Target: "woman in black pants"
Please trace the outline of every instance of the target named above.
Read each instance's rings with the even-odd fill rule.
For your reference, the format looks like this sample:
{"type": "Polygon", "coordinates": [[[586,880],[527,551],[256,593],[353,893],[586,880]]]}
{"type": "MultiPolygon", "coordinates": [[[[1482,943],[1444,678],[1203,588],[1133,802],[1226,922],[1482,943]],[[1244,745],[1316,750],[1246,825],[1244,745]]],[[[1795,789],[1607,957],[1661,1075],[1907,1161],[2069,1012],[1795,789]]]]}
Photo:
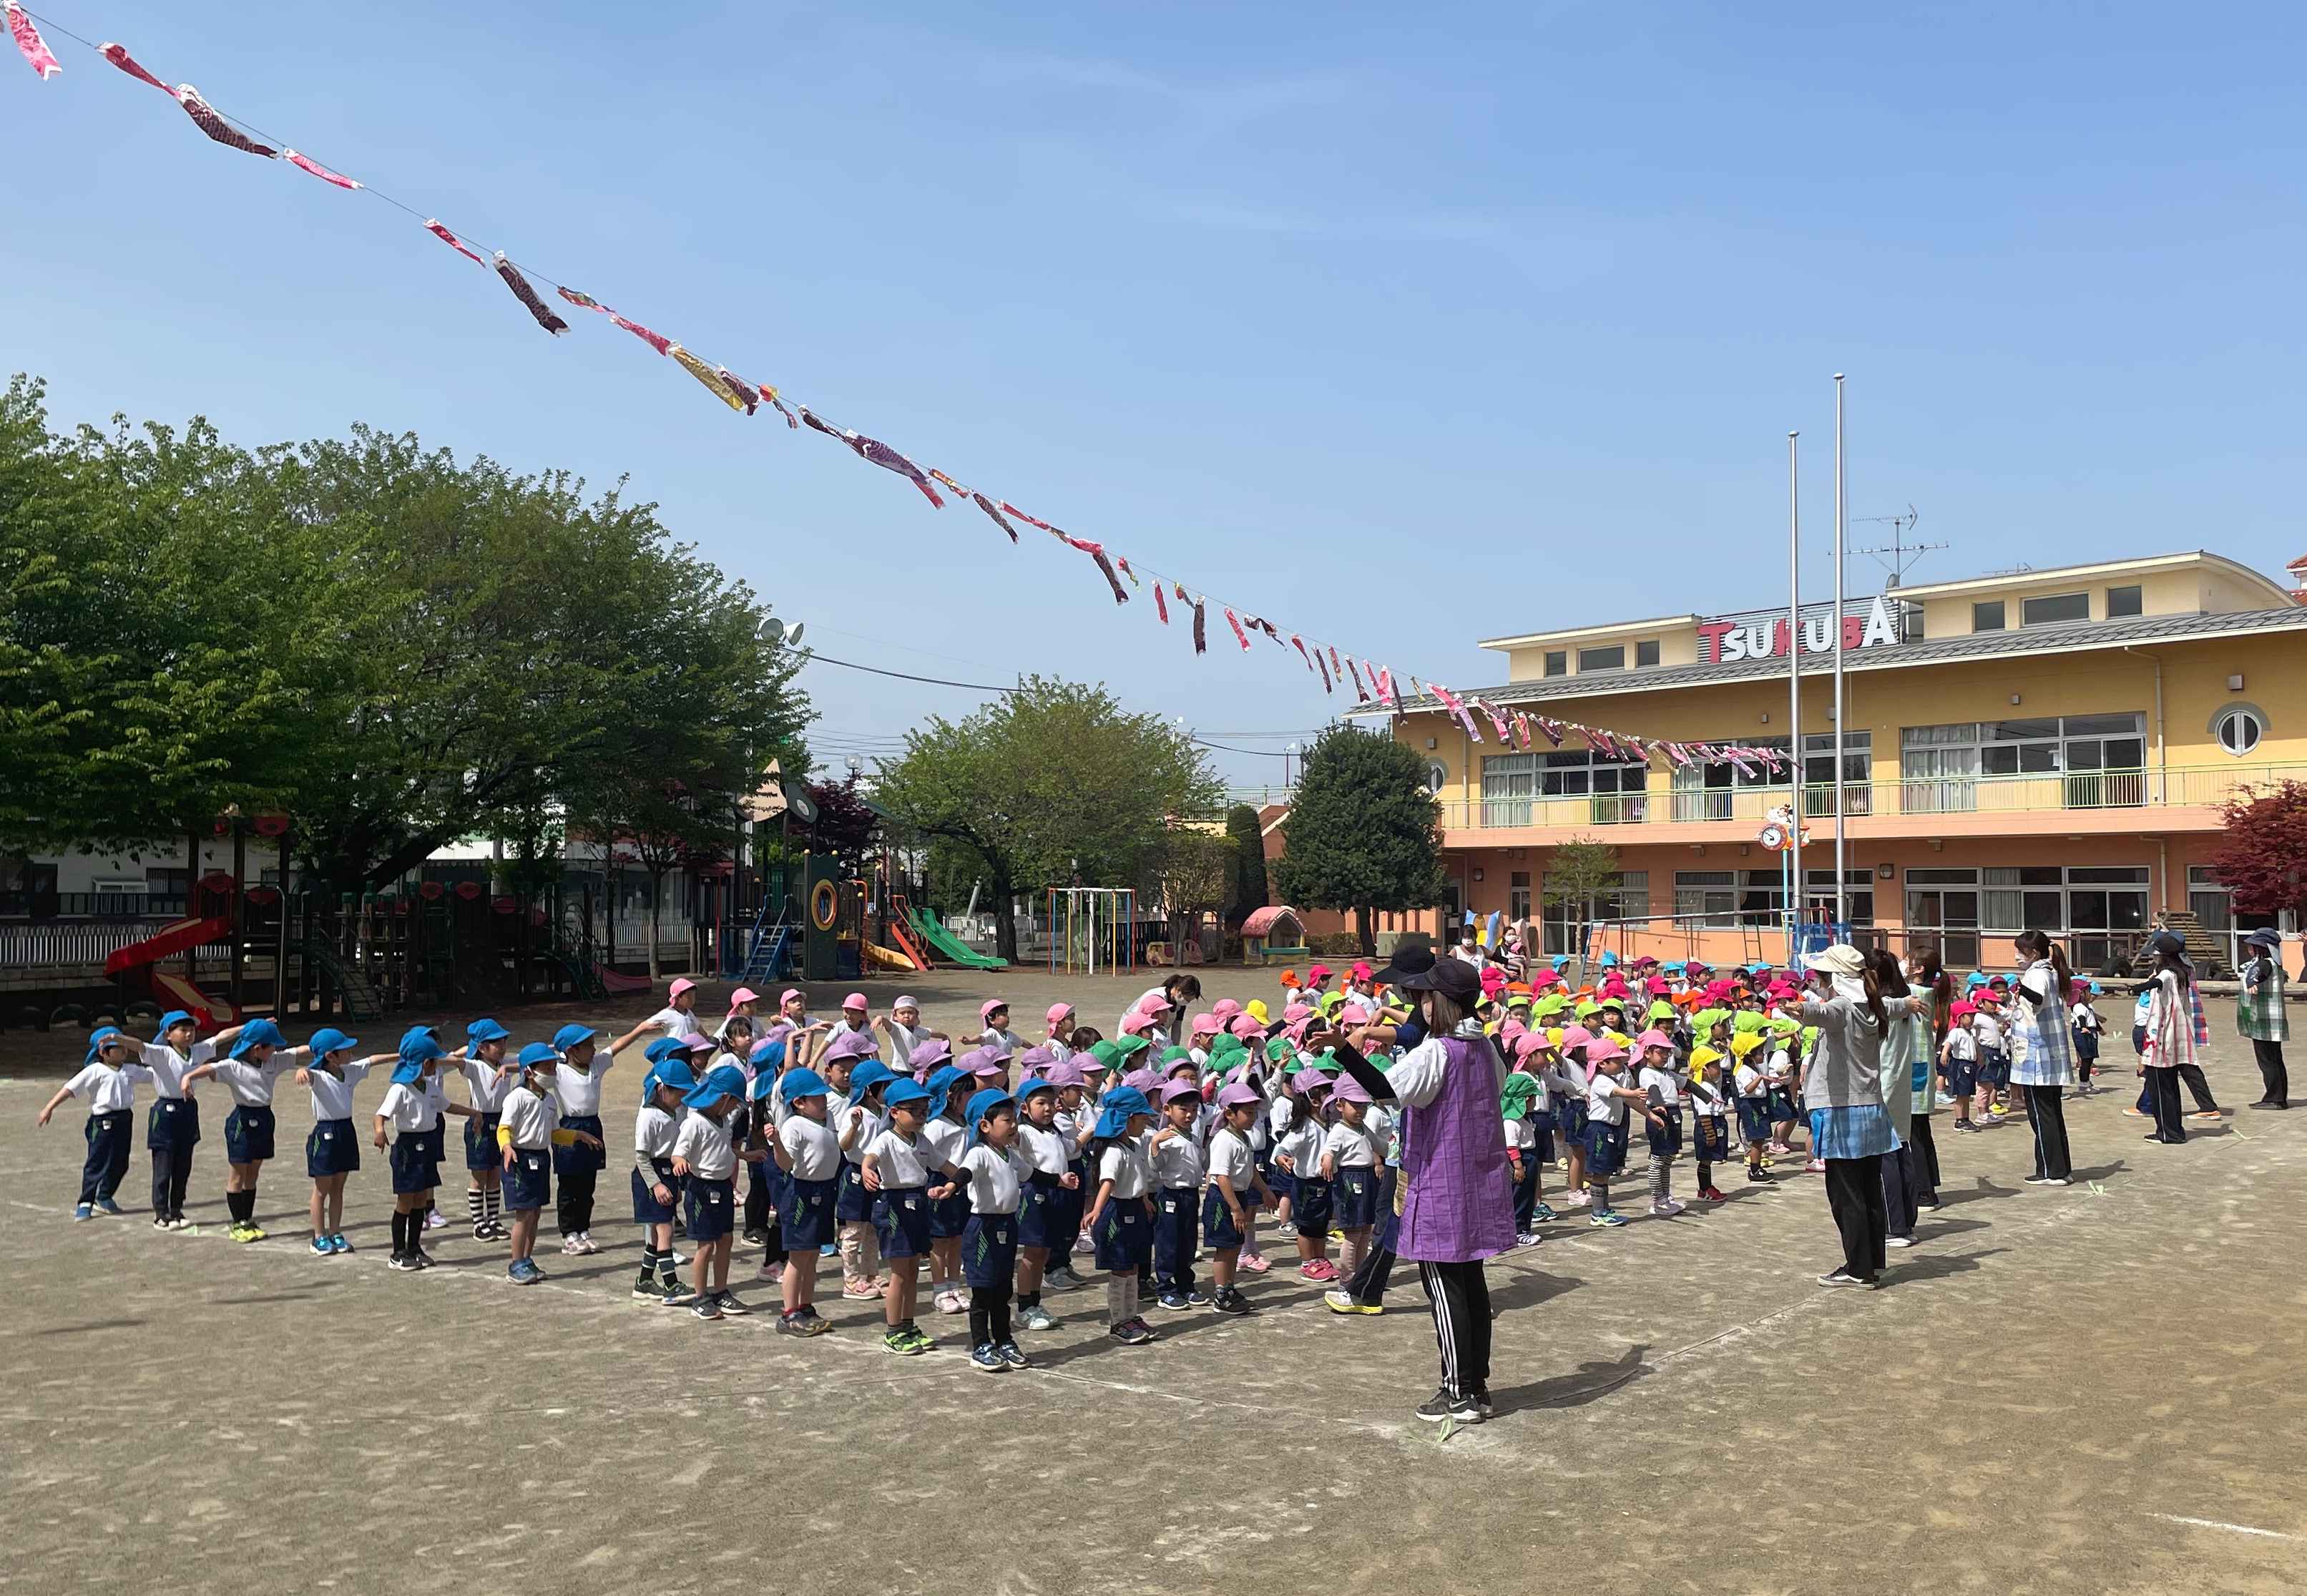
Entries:
{"type": "Polygon", "coordinates": [[[2034,1171],[2027,1184],[2063,1187],[2071,1180],[2071,1160],[2063,1113],[2063,1095],[2076,1076],[2071,1028],[2067,1005],[2073,978],[2062,951],[2043,931],[2028,929],[2013,940],[2017,952],[2030,962],[2018,982],[2012,1007],[2020,1034],[2026,1042],[2025,1057],[2014,1067],[2012,1081],[2022,1090],[2034,1139],[2034,1171]]]}

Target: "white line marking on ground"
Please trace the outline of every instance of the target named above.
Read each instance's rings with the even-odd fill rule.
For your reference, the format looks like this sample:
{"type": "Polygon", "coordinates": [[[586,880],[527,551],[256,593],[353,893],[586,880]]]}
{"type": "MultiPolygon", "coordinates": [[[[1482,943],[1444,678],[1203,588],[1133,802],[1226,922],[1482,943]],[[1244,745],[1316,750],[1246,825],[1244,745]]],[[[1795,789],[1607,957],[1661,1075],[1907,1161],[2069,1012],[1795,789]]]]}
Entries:
{"type": "Polygon", "coordinates": [[[2251,1536],[2296,1541],[2307,1538],[2297,1534],[2261,1528],[2200,1518],[2150,1512],[2147,1516],[2185,1526],[2220,1530],[2251,1536]]]}

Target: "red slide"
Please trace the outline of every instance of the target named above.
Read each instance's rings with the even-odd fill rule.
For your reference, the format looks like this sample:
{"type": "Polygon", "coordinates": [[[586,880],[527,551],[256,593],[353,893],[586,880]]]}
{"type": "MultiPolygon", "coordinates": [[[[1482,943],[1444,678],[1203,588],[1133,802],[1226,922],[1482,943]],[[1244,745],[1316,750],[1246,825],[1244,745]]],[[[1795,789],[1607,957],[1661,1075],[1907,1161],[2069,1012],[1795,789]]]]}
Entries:
{"type": "Polygon", "coordinates": [[[908,900],[902,895],[892,895],[893,914],[888,918],[888,930],[896,948],[913,961],[917,971],[927,973],[933,968],[931,960],[905,922],[908,900]]]}
{"type": "Polygon", "coordinates": [[[233,1023],[238,1018],[230,1002],[210,997],[183,976],[162,974],[154,968],[161,960],[231,934],[231,921],[222,918],[187,918],[166,926],[150,939],[118,948],[107,957],[104,972],[111,976],[142,968],[152,994],[170,1008],[181,1007],[190,1010],[204,1027],[233,1023]]]}

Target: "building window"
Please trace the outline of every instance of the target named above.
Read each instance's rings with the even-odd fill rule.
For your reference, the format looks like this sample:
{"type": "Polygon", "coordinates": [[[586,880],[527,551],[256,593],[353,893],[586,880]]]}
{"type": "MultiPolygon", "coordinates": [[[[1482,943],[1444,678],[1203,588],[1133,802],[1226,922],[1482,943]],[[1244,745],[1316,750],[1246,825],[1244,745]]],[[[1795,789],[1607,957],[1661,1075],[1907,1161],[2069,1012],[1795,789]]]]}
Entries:
{"type": "Polygon", "coordinates": [[[2143,588],[2138,585],[2108,588],[2106,591],[2106,616],[2110,619],[2138,616],[2143,614],[2143,588]]]}
{"type": "Polygon", "coordinates": [[[2132,807],[2145,803],[2144,713],[2128,713],[1901,728],[1901,811],[1907,813],[1968,812],[1980,809],[2132,807]],[[2014,785],[1982,788],[1981,777],[2037,777],[2062,781],[2054,794],[2014,785]]]}
{"type": "Polygon", "coordinates": [[[2003,601],[1976,602],[1973,606],[1973,632],[2000,631],[2006,629],[2005,608],[2003,601]]]}
{"type": "MultiPolygon", "coordinates": [[[[1848,868],[1845,871],[1845,902],[1848,912],[1848,923],[1855,927],[1873,926],[1874,877],[1871,868],[1848,868]]],[[[1834,871],[1831,869],[1805,871],[1805,919],[1831,920],[1834,904],[1834,871]]]]}
{"type": "Polygon", "coordinates": [[[1520,827],[1532,824],[1532,799],[1537,788],[1537,755],[1524,753],[1487,757],[1482,760],[1481,824],[1485,827],[1520,827]]]}
{"type": "Polygon", "coordinates": [[[1525,921],[1530,917],[1531,907],[1531,873],[1527,871],[1514,871],[1510,873],[1509,918],[1516,922],[1525,921]]]}
{"type": "Polygon", "coordinates": [[[2028,627],[2089,620],[2089,596],[2087,591],[2075,593],[2026,598],[2022,605],[2023,624],[2028,627]]]}
{"type": "Polygon", "coordinates": [[[1567,652],[1563,650],[1549,650],[1544,654],[1543,675],[1547,677],[1556,677],[1567,675],[1567,652]]]}
{"type": "Polygon", "coordinates": [[[1650,667],[1658,665],[1660,661],[1660,643],[1656,640],[1637,641],[1635,648],[1636,651],[1635,663],[1638,667],[1650,667]]]}
{"type": "MultiPolygon", "coordinates": [[[[1549,805],[1545,824],[1608,824],[1641,822],[1647,818],[1647,764],[1617,760],[1593,751],[1564,750],[1536,755],[1506,757],[1532,759],[1539,799],[1587,800],[1583,806],[1549,805]]],[[[1505,764],[1505,759],[1493,759],[1485,765],[1505,764]]]]}
{"type": "Polygon", "coordinates": [[[2221,747],[2228,753],[2238,757],[2253,751],[2263,739],[2268,725],[2264,713],[2254,705],[2238,704],[2223,708],[2214,719],[2212,729],[2221,747]]]}
{"type": "Polygon", "coordinates": [[[1581,648],[1578,652],[1578,670],[1581,674],[1595,672],[1620,670],[1625,668],[1625,652],[1623,645],[1581,648]]]}
{"type": "Polygon", "coordinates": [[[1694,921],[1710,927],[1731,927],[1737,923],[1736,871],[1675,871],[1675,914],[1685,925],[1694,921]]]}
{"type": "MultiPolygon", "coordinates": [[[[1804,739],[1805,789],[1805,815],[1831,817],[1834,812],[1834,735],[1831,733],[1806,734],[1804,739]]],[[[1871,814],[1871,731],[1845,732],[1841,740],[1846,814],[1871,814]]]]}
{"type": "MultiPolygon", "coordinates": [[[[1591,904],[1591,922],[1604,922],[1646,918],[1649,914],[1647,871],[1623,871],[1615,884],[1606,885],[1591,904]]],[[[1554,899],[1545,901],[1542,925],[1543,951],[1547,954],[1586,952],[1575,946],[1574,924],[1589,919],[1589,906],[1554,899]]]]}
{"type": "Polygon", "coordinates": [[[1448,775],[1446,767],[1438,760],[1428,764],[1427,770],[1427,785],[1428,792],[1438,794],[1447,784],[1448,775]]]}

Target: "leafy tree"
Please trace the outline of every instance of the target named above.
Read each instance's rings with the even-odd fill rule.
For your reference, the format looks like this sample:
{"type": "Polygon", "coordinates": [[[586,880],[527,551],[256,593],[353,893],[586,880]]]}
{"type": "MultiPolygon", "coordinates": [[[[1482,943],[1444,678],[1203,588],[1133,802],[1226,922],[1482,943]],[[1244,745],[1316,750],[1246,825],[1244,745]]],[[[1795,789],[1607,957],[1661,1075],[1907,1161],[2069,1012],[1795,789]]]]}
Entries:
{"type": "Polygon", "coordinates": [[[1596,900],[1619,885],[1622,880],[1620,858],[1615,848],[1595,838],[1580,837],[1554,847],[1546,861],[1542,883],[1542,902],[1565,906],[1573,929],[1573,946],[1583,958],[1596,900]]]}
{"type": "Polygon", "coordinates": [[[1169,919],[1169,938],[1173,947],[1181,949],[1189,938],[1193,923],[1201,914],[1222,910],[1237,882],[1238,843],[1233,837],[1173,823],[1164,841],[1153,885],[1169,919]]]}
{"type": "Polygon", "coordinates": [[[812,850],[831,854],[839,860],[845,877],[864,880],[868,864],[880,839],[882,819],[862,791],[862,775],[853,774],[841,782],[809,782],[807,789],[817,809],[817,818],[809,833],[812,850]]]}
{"type": "Polygon", "coordinates": [[[1233,879],[1225,908],[1226,924],[1237,930],[1251,913],[1269,902],[1264,837],[1256,808],[1247,804],[1232,805],[1226,816],[1226,832],[1234,842],[1233,879]]]}
{"type": "Polygon", "coordinates": [[[965,847],[984,863],[1001,957],[1018,957],[1014,904],[1018,894],[1078,879],[1085,885],[1136,886],[1145,882],[1161,856],[1171,817],[1215,809],[1222,791],[1196,745],[1159,716],[1124,712],[1104,688],[1035,676],[957,723],[936,716],[908,736],[905,756],[879,772],[875,800],[905,828],[932,839],[931,876],[939,872],[939,838],[965,847]]]}
{"type": "Polygon", "coordinates": [[[1348,726],[1332,726],[1308,752],[1291,815],[1284,824],[1286,848],[1274,866],[1274,881],[1285,901],[1300,907],[1353,911],[1359,946],[1366,956],[1376,949],[1370,917],[1375,911],[1402,912],[1435,904],[1448,889],[1440,862],[1439,805],[1425,786],[1422,764],[1415,751],[1390,738],[1348,726]]]}
{"type": "Polygon", "coordinates": [[[2234,892],[2234,908],[2243,914],[2270,915],[2307,906],[2307,782],[2286,780],[2274,785],[2245,789],[2223,806],[2224,829],[2217,839],[2209,863],[2217,879],[2234,892]]]}

